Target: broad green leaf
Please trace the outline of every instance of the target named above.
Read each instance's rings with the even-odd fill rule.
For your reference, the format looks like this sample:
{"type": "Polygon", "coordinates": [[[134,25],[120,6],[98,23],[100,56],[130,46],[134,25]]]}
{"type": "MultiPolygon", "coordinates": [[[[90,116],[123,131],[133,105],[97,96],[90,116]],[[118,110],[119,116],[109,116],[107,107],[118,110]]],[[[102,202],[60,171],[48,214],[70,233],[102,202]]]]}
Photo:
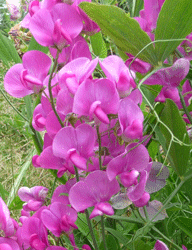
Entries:
{"type": "MultiPolygon", "coordinates": [[[[165,105],[165,106],[161,114],[160,118],[163,123],[168,126],[174,136],[182,142],[186,143],[184,144],[189,144],[189,137],[187,132],[185,123],[182,118],[176,105],[172,100],[168,99],[167,98],[165,105]]],[[[187,166],[189,157],[190,147],[185,145],[180,145],[180,144],[176,142],[172,142],[168,156],[168,159],[171,165],[176,172],[180,177],[184,175],[187,169],[187,166]]],[[[160,142],[162,145],[165,152],[167,152],[169,146],[171,142],[171,134],[162,124],[159,126],[162,134],[166,142],[166,149],[164,143],[162,144],[161,139],[160,142]]]]}
{"type": "MultiPolygon", "coordinates": [[[[155,33],[155,40],[178,39],[183,39],[189,34],[192,32],[192,1],[190,0],[166,0],[162,7],[162,8],[157,21],[157,25],[155,33]]],[[[159,62],[163,62],[177,47],[182,41],[178,41],[158,42],[155,45],[155,52],[157,56],[157,58],[159,62]]]]}
{"type": "Polygon", "coordinates": [[[175,219],[174,222],[178,227],[190,237],[192,238],[192,219],[190,218],[183,217],[179,217],[175,219]]]}
{"type": "Polygon", "coordinates": [[[122,232],[114,230],[115,229],[105,227],[105,230],[109,232],[111,234],[116,238],[117,238],[118,241],[124,245],[126,245],[128,242],[128,238],[123,235],[122,232]]]}
{"type": "MultiPolygon", "coordinates": [[[[118,250],[120,249],[115,239],[112,235],[107,235],[106,238],[106,244],[108,249],[113,250],[118,250]]],[[[104,246],[104,242],[102,241],[100,245],[99,250],[105,250],[104,246]]]]}
{"type": "Polygon", "coordinates": [[[10,40],[6,37],[0,32],[0,60],[2,60],[2,62],[8,66],[9,66],[9,62],[14,61],[12,62],[19,63],[21,62],[21,60],[11,40],[10,40]]]}
{"type": "Polygon", "coordinates": [[[148,151],[151,158],[154,159],[157,154],[159,150],[159,143],[158,142],[153,140],[153,142],[152,140],[148,147],[148,151]]]}
{"type": "Polygon", "coordinates": [[[104,40],[103,40],[101,32],[99,32],[90,37],[92,48],[95,55],[101,58],[103,58],[107,57],[107,50],[104,40]]]}
{"type": "Polygon", "coordinates": [[[151,246],[140,239],[139,239],[134,242],[134,246],[136,250],[151,250],[152,248],[152,246],[151,246]]]}
{"type": "Polygon", "coordinates": [[[33,38],[35,37],[32,37],[30,43],[29,44],[28,51],[33,50],[38,50],[45,53],[46,54],[47,54],[49,50],[48,47],[41,46],[38,42],[37,44],[37,41],[33,38]]]}
{"type": "Polygon", "coordinates": [[[148,45],[151,41],[149,37],[140,27],[138,22],[134,19],[130,17],[121,9],[115,6],[101,5],[93,3],[83,2],[79,5],[88,15],[91,19],[95,21],[100,27],[102,32],[110,37],[119,48],[123,51],[128,52],[134,55],[134,56],[142,50],[145,46],[148,46],[137,56],[141,59],[154,65],[158,64],[157,63],[153,45],[148,45]]]}

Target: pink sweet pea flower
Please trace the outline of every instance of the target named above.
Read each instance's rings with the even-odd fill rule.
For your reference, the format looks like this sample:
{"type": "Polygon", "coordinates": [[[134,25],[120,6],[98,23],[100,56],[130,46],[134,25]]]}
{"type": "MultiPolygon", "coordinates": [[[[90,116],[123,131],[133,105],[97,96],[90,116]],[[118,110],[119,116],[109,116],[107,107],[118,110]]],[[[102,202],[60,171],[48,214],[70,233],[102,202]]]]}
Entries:
{"type": "Polygon", "coordinates": [[[50,67],[51,65],[51,60],[47,55],[42,52],[38,51],[29,51],[24,54],[24,55],[22,59],[23,60],[23,64],[20,63],[15,65],[9,69],[9,70],[6,74],[4,80],[4,86],[6,91],[11,95],[15,97],[20,98],[33,93],[38,93],[43,87],[43,81],[47,75],[50,67]]]}
{"type": "Polygon", "coordinates": [[[44,209],[41,213],[41,218],[45,227],[47,227],[56,237],[60,237],[60,236],[62,232],[66,232],[67,234],[71,234],[73,229],[77,229],[78,227],[74,224],[77,219],[77,212],[72,208],[67,206],[62,203],[58,202],[55,202],[51,204],[48,209],[44,209]]]}
{"type": "Polygon", "coordinates": [[[74,209],[78,212],[82,211],[90,207],[94,206],[94,210],[92,212],[90,216],[90,219],[97,216],[105,214],[109,215],[113,215],[114,213],[112,206],[108,203],[111,197],[120,191],[120,187],[116,179],[109,181],[106,172],[101,171],[100,169],[89,174],[84,180],[85,181],[80,181],[74,185],[72,187],[69,192],[69,199],[70,203],[74,209]]]}
{"type": "Polygon", "coordinates": [[[25,187],[23,187],[18,190],[18,194],[21,200],[26,202],[28,202],[24,204],[23,209],[27,211],[36,211],[44,204],[48,191],[48,189],[44,187],[40,186],[36,186],[31,188],[25,187]]]}
{"type": "Polygon", "coordinates": [[[90,119],[96,118],[101,122],[102,122],[108,125],[109,121],[107,114],[117,114],[118,109],[119,105],[119,96],[117,91],[113,83],[110,81],[106,79],[101,79],[97,80],[87,80],[85,81],[80,85],[74,98],[73,108],[73,112],[80,116],[89,116],[90,119]]]}
{"type": "Polygon", "coordinates": [[[179,58],[171,67],[161,69],[159,70],[147,79],[144,83],[144,84],[151,85],[162,85],[163,87],[160,93],[156,98],[155,101],[165,102],[165,98],[169,98],[177,102],[180,100],[177,88],[182,80],[187,76],[189,69],[190,64],[188,60],[183,58],[179,58]]]}
{"type": "Polygon", "coordinates": [[[18,243],[19,241],[20,246],[22,246],[22,249],[26,250],[30,248],[32,250],[45,250],[48,245],[49,245],[48,240],[48,236],[46,228],[44,227],[42,222],[39,218],[35,217],[29,217],[31,218],[27,218],[23,221],[23,225],[17,231],[18,243]]]}
{"type": "Polygon", "coordinates": [[[68,250],[66,248],[59,246],[50,246],[45,250],[68,250]]]}
{"type": "Polygon", "coordinates": [[[3,230],[4,232],[5,237],[9,237],[14,235],[14,221],[11,219],[9,210],[7,206],[1,197],[0,198],[0,230],[3,230]]]}
{"type": "Polygon", "coordinates": [[[45,130],[46,118],[48,114],[52,111],[52,108],[50,102],[46,97],[42,96],[41,101],[41,103],[36,106],[34,110],[33,115],[32,124],[35,130],[40,131],[41,131],[45,130]]]}
{"type": "Polygon", "coordinates": [[[156,24],[159,13],[163,4],[165,0],[144,0],[144,10],[141,10],[140,13],[140,17],[135,17],[135,18],[139,23],[141,28],[149,35],[152,40],[154,40],[154,31],[156,27],[156,24]]]}
{"type": "Polygon", "coordinates": [[[148,165],[149,161],[149,155],[147,150],[142,144],[137,146],[137,143],[130,143],[126,148],[124,153],[112,159],[109,163],[107,167],[107,175],[109,179],[109,180],[113,180],[116,176],[125,172],[128,172],[132,170],[136,170],[136,171],[140,172],[146,169],[148,165]]]}
{"type": "Polygon", "coordinates": [[[101,67],[101,68],[109,80],[116,84],[115,85],[121,97],[122,96],[123,97],[129,94],[132,89],[136,87],[136,85],[132,76],[135,77],[135,73],[133,71],[131,75],[129,70],[121,58],[115,55],[111,55],[106,58],[101,62],[100,60],[99,63],[101,67]]]}
{"type": "Polygon", "coordinates": [[[134,72],[138,72],[142,74],[145,74],[151,69],[151,65],[148,63],[143,61],[138,58],[135,58],[134,62],[133,60],[134,58],[135,57],[130,54],[128,54],[129,58],[129,59],[126,60],[125,64],[129,69],[129,65],[130,65],[130,69],[134,71],[134,72]]]}
{"type": "Polygon", "coordinates": [[[169,250],[169,249],[165,243],[159,240],[157,240],[154,247],[154,250],[169,250]]]}
{"type": "Polygon", "coordinates": [[[62,86],[67,86],[68,89],[70,93],[74,95],[76,92],[80,84],[88,78],[90,77],[98,63],[98,58],[96,58],[93,60],[89,60],[89,59],[85,57],[82,57],[75,59],[64,66],[59,72],[59,83],[62,89],[62,86]]]}
{"type": "Polygon", "coordinates": [[[21,249],[16,241],[10,238],[6,238],[0,237],[0,250],[21,250],[21,249]]]}
{"type": "Polygon", "coordinates": [[[61,50],[67,45],[71,43],[73,39],[79,35],[83,27],[82,19],[76,10],[71,6],[65,3],[59,3],[54,6],[51,11],[45,9],[41,9],[34,14],[31,20],[29,28],[34,37],[37,41],[37,42],[43,46],[51,46],[55,47],[55,46],[61,50]]]}
{"type": "MultiPolygon", "coordinates": [[[[86,41],[81,35],[78,36],[72,40],[72,44],[71,42],[69,47],[63,48],[62,52],[59,54],[58,63],[63,63],[64,65],[73,60],[80,57],[85,57],[89,59],[90,60],[92,60],[91,51],[90,53],[89,47],[86,41]]],[[[58,50],[50,47],[50,51],[53,57],[55,58],[58,50]]]]}
{"type": "Polygon", "coordinates": [[[82,124],[78,126],[77,125],[76,129],[70,126],[62,128],[56,135],[53,141],[53,152],[56,157],[58,157],[62,158],[66,160],[66,162],[71,162],[77,167],[83,170],[87,170],[87,160],[93,153],[93,151],[95,143],[95,132],[93,128],[89,125],[87,124],[82,124]]]}
{"type": "Polygon", "coordinates": [[[120,102],[118,114],[119,121],[121,129],[121,134],[128,139],[134,140],[135,139],[139,139],[142,137],[143,131],[143,124],[144,118],[143,114],[141,110],[135,102],[131,100],[130,96],[127,96],[127,97],[121,100],[120,102]]]}

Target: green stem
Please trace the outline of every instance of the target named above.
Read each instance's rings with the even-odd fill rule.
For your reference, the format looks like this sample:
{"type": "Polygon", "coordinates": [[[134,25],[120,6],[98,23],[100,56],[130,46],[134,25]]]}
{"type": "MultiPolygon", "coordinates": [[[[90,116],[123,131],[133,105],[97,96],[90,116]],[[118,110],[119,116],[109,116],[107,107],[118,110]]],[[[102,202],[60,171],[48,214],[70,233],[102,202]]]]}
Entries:
{"type": "Polygon", "coordinates": [[[172,241],[161,232],[154,226],[151,228],[162,237],[162,238],[173,246],[174,246],[174,249],[181,250],[183,249],[180,247],[172,241]]]}
{"type": "Polygon", "coordinates": [[[89,213],[87,209],[86,208],[85,212],[88,225],[90,232],[93,242],[93,243],[95,250],[99,250],[99,248],[98,248],[96,240],[94,234],[90,219],[89,218],[89,213]]]}
{"type": "Polygon", "coordinates": [[[190,113],[187,108],[183,97],[180,91],[179,90],[179,94],[181,103],[186,115],[187,115],[187,117],[189,120],[192,125],[192,118],[190,114],[190,113]]]}
{"type": "Polygon", "coordinates": [[[55,108],[54,101],[52,93],[52,90],[51,81],[53,77],[54,71],[56,70],[58,58],[59,56],[59,50],[57,50],[57,53],[54,64],[51,71],[48,84],[48,88],[49,92],[51,105],[54,112],[61,126],[64,127],[64,125],[62,121],[55,108]]]}
{"type": "Polygon", "coordinates": [[[102,166],[101,155],[101,139],[99,131],[99,126],[96,126],[98,140],[99,146],[99,164],[100,170],[102,170],[102,166]]]}
{"type": "Polygon", "coordinates": [[[148,212],[146,206],[143,207],[145,216],[147,221],[151,221],[149,219],[148,212]]]}
{"type": "Polygon", "coordinates": [[[27,118],[24,116],[23,115],[20,111],[19,113],[19,110],[16,108],[15,107],[7,97],[4,93],[2,89],[0,87],[0,91],[3,96],[5,99],[14,110],[14,111],[26,121],[29,122],[27,118]]]}
{"type": "Polygon", "coordinates": [[[137,218],[133,218],[129,217],[119,216],[114,215],[109,217],[112,219],[123,221],[128,221],[126,222],[131,223],[140,224],[138,225],[144,224],[144,221],[140,220],[142,219],[137,218]]]}
{"type": "Polygon", "coordinates": [[[107,250],[107,248],[105,236],[105,231],[104,218],[102,214],[101,218],[101,222],[102,232],[102,236],[104,245],[104,249],[107,250]]]}
{"type": "Polygon", "coordinates": [[[79,175],[78,170],[76,166],[74,166],[75,171],[76,181],[79,182],[80,178],[79,180],[79,175]]]}

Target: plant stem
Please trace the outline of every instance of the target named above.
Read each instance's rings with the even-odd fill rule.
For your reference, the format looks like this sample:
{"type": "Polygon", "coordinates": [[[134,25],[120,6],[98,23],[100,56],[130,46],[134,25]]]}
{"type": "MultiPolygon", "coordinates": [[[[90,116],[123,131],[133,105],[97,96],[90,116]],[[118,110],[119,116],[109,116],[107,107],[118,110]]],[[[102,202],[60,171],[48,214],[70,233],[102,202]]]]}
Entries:
{"type": "Polygon", "coordinates": [[[57,50],[57,52],[54,64],[51,71],[49,79],[48,86],[50,98],[51,105],[54,112],[61,126],[64,127],[64,125],[62,121],[55,108],[53,97],[52,92],[51,81],[53,77],[53,74],[57,66],[57,63],[59,55],[59,50],[57,50]]]}
{"type": "Polygon", "coordinates": [[[95,250],[99,250],[99,248],[98,248],[96,240],[94,234],[90,219],[89,218],[89,213],[87,209],[86,208],[85,212],[88,225],[90,232],[93,242],[93,243],[95,250]]]}
{"type": "Polygon", "coordinates": [[[168,238],[154,226],[153,225],[152,229],[159,234],[162,238],[173,246],[174,246],[174,249],[182,250],[182,248],[180,247],[168,238]]]}
{"type": "Polygon", "coordinates": [[[105,236],[105,231],[104,218],[102,214],[101,218],[101,222],[102,232],[102,236],[104,245],[104,249],[107,250],[107,248],[105,236]]]}
{"type": "Polygon", "coordinates": [[[29,120],[17,109],[7,97],[1,88],[0,87],[0,91],[3,96],[5,99],[14,110],[14,111],[26,121],[29,122],[29,120]]]}
{"type": "Polygon", "coordinates": [[[96,127],[98,140],[99,146],[99,164],[100,170],[102,170],[102,166],[101,155],[101,139],[99,131],[99,126],[97,125],[96,127]]]}
{"type": "Polygon", "coordinates": [[[147,221],[151,221],[149,219],[148,212],[146,206],[143,207],[145,216],[147,221]]]}
{"type": "Polygon", "coordinates": [[[190,113],[187,108],[183,97],[180,91],[179,90],[179,94],[181,103],[186,115],[187,115],[187,117],[189,120],[192,125],[192,118],[190,114],[190,113]]]}

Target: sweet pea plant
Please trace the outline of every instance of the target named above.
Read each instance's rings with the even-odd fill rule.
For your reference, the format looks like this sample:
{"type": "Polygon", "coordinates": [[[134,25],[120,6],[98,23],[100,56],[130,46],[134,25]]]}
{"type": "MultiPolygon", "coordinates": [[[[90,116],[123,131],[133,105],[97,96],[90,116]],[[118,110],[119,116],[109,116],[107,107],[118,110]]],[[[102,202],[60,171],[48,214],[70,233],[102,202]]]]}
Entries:
{"type": "Polygon", "coordinates": [[[19,222],[11,218],[9,208],[0,197],[0,228],[2,232],[0,239],[0,249],[9,250],[31,249],[35,250],[94,249],[153,249],[157,250],[176,249],[192,249],[192,233],[191,191],[192,181],[190,141],[192,119],[191,115],[192,81],[190,64],[192,43],[192,0],[157,0],[129,1],[129,13],[105,0],[106,5],[78,0],[63,1],[59,0],[32,0],[28,6],[28,13],[21,22],[22,27],[29,29],[33,36],[33,40],[40,50],[31,49],[24,53],[21,61],[10,68],[4,78],[4,88],[12,96],[18,98],[36,98],[34,111],[30,122],[32,137],[37,153],[32,159],[33,167],[49,169],[59,185],[49,194],[47,188],[42,186],[22,187],[18,190],[18,196],[24,202],[19,222]],[[48,47],[50,53],[44,53],[44,47],[48,47]],[[110,54],[107,45],[112,49],[110,54]]]}

